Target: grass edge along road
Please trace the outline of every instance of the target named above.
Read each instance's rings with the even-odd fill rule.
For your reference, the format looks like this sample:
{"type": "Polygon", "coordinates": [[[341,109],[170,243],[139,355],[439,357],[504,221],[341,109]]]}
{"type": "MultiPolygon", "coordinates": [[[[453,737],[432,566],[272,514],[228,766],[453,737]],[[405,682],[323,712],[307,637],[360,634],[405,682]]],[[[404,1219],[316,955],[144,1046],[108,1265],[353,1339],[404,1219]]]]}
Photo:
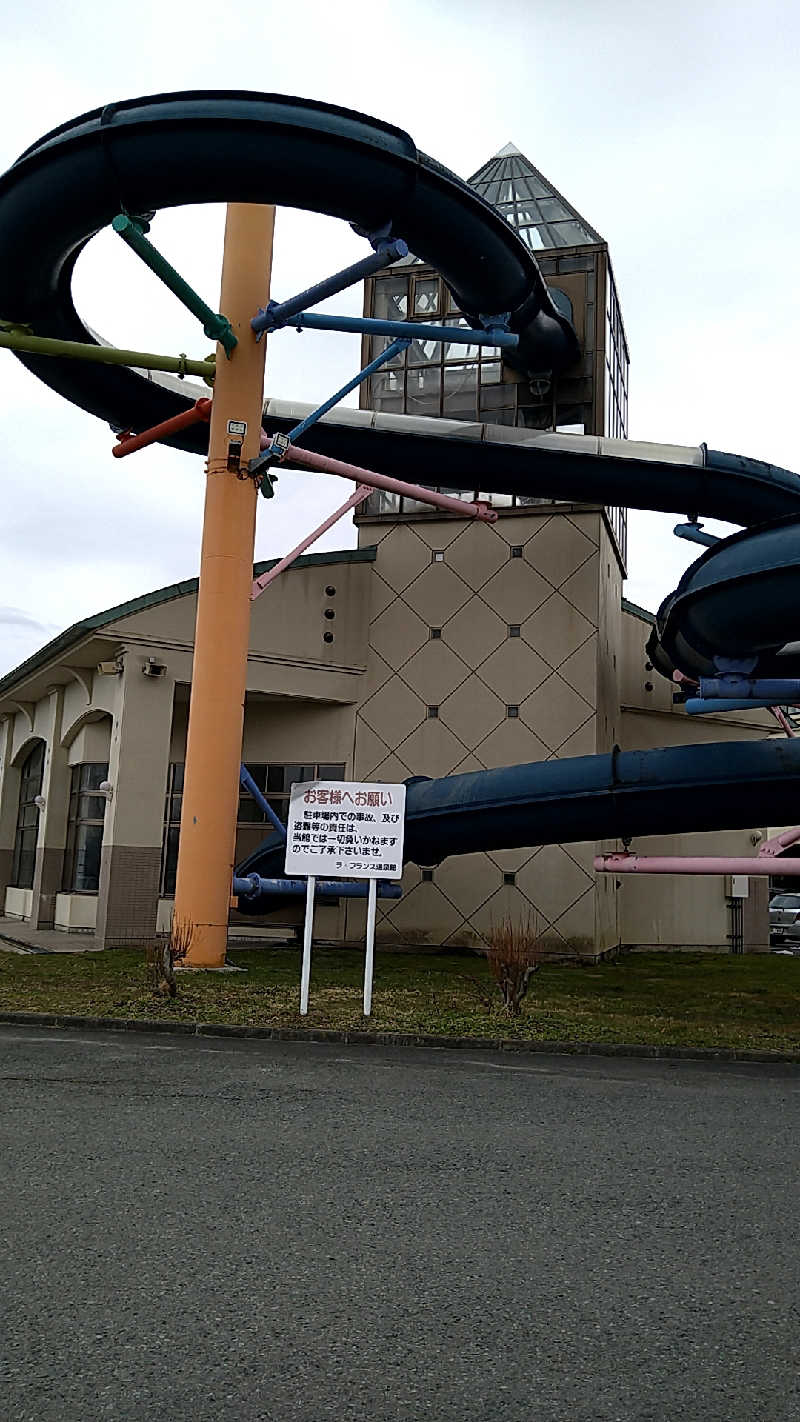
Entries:
{"type": "Polygon", "coordinates": [[[22,955],[0,952],[0,1011],[34,1011],[169,1021],[353,1030],[428,1034],[440,1036],[711,1047],[784,1051],[800,1051],[800,958],[767,955],[635,954],[585,967],[546,964],[535,976],[519,1017],[507,1016],[482,958],[465,954],[424,954],[381,952],[377,953],[372,1015],[367,1024],[362,1014],[363,952],[340,949],[314,949],[309,1016],[299,1017],[299,951],[269,948],[232,952],[229,960],[247,971],[233,974],[193,973],[178,977],[179,994],[173,1001],[154,995],[143,949],[125,949],[75,955],[22,955]]]}

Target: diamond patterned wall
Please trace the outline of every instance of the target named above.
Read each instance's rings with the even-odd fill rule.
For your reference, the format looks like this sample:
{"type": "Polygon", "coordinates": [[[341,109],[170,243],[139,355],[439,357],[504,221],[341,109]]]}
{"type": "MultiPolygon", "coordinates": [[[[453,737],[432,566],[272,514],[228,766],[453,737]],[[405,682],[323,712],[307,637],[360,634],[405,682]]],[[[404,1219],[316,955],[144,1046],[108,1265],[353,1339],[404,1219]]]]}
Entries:
{"type": "MultiPolygon", "coordinates": [[[[600,564],[610,546],[601,515],[592,513],[502,514],[496,525],[426,518],[371,526],[366,531],[377,544],[365,693],[356,715],[355,775],[370,779],[403,779],[415,774],[439,775],[606,750],[598,735],[598,636],[604,596],[619,599],[620,587],[600,564]]],[[[423,878],[418,866],[407,866],[403,900],[379,903],[379,937],[384,940],[453,944],[485,942],[492,924],[507,913],[535,919],[556,950],[591,950],[595,941],[595,885],[591,866],[594,844],[534,848],[454,857],[434,869],[433,882],[423,878]]],[[[348,908],[348,935],[357,935],[360,905],[348,908]]]]}

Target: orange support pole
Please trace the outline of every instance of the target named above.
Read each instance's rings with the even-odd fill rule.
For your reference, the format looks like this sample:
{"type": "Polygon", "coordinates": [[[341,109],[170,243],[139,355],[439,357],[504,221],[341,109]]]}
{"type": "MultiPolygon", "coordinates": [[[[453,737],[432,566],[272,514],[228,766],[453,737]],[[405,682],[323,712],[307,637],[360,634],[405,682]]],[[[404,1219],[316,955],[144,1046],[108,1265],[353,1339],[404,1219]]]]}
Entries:
{"type": "Polygon", "coordinates": [[[232,204],[227,209],[220,304],[238,339],[229,359],[219,347],[211,421],[203,533],[174,918],[193,929],[186,964],[196,967],[217,968],[225,964],[236,828],[249,634],[257,491],[254,482],[244,474],[248,461],[259,453],[266,341],[257,342],[250,326],[251,316],[269,300],[274,219],[274,207],[232,204]]]}

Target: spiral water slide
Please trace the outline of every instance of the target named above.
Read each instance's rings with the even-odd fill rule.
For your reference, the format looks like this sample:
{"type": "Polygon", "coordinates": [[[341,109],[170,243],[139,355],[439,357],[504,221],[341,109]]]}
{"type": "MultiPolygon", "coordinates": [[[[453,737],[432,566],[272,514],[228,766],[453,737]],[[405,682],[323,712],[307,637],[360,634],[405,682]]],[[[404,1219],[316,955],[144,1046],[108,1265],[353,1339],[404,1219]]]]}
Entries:
{"type": "MultiPolygon", "coordinates": [[[[390,233],[440,271],[460,308],[475,325],[501,314],[520,341],[510,358],[524,371],[559,371],[580,354],[573,329],[554,306],[533,255],[499,214],[462,181],[418,150],[404,131],[351,111],[279,95],[205,91],[153,96],[110,105],[73,120],[41,138],[0,178],[0,316],[4,322],[57,340],[100,343],[75,310],[70,285],[76,260],[90,239],[121,213],[137,217],[185,204],[239,201],[293,206],[342,218],[365,234],[390,233]]],[[[800,484],[796,474],[759,461],[718,451],[571,437],[509,439],[485,426],[480,439],[465,438],[447,422],[339,422],[334,415],[316,424],[304,439],[305,448],[394,476],[411,467],[418,483],[712,517],[741,525],[743,530],[711,547],[691,566],[659,612],[649,651],[659,671],[698,679],[713,672],[723,658],[771,678],[800,677],[800,484]]],[[[427,865],[457,853],[539,844],[723,829],[795,821],[800,782],[800,739],[620,752],[412,782],[407,790],[407,858],[427,865]]],[[[190,409],[199,392],[157,374],[16,350],[16,354],[42,381],[116,429],[145,429],[190,409]]],[[[282,844],[274,835],[236,871],[277,878],[282,872],[282,844]]],[[[166,441],[190,452],[205,453],[208,427],[196,423],[166,441]]],[[[255,893],[240,907],[262,913],[275,902],[255,893]]],[[[270,420],[272,433],[291,422],[270,420]]]]}

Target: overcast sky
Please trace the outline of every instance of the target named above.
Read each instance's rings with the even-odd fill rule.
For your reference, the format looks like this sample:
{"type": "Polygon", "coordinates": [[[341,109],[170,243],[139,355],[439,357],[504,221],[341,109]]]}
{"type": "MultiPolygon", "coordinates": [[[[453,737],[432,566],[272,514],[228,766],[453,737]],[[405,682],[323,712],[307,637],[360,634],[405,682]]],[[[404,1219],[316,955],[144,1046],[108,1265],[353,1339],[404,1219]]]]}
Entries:
{"type": "MultiPolygon", "coordinates": [[[[800,469],[797,426],[798,230],[797,98],[800,9],[789,0],[561,0],[504,0],[409,0],[394,6],[359,0],[240,0],[233,6],[207,0],[142,0],[134,7],[89,0],[31,0],[4,13],[0,169],[51,127],[108,101],[183,88],[245,88],[292,93],[354,107],[405,127],[420,147],[465,177],[512,140],[610,243],[631,353],[630,437],[714,446],[800,469]]],[[[109,454],[114,439],[104,425],[56,396],[3,351],[0,559],[0,675],[82,616],[197,572],[203,496],[202,460],[156,447],[119,464],[109,454]]],[[[76,272],[76,302],[87,323],[119,345],[204,355],[209,344],[195,323],[117,239],[103,233],[89,245],[76,272]]],[[[267,392],[286,398],[320,401],[359,367],[358,339],[341,335],[285,332],[269,341],[267,392]]],[[[342,223],[282,209],[278,215],[272,292],[285,296],[363,254],[364,246],[342,223]]],[[[337,480],[295,473],[281,476],[279,498],[260,507],[256,557],[279,555],[352,491],[337,480]]],[[[213,305],[217,304],[223,211],[213,208],[160,214],[153,239],[213,305]]],[[[633,513],[631,517],[628,597],[653,609],[695,554],[672,536],[670,517],[633,513]]],[[[338,547],[355,542],[353,526],[341,524],[319,546],[338,547]]],[[[329,304],[340,311],[359,309],[353,292],[329,304]]]]}

